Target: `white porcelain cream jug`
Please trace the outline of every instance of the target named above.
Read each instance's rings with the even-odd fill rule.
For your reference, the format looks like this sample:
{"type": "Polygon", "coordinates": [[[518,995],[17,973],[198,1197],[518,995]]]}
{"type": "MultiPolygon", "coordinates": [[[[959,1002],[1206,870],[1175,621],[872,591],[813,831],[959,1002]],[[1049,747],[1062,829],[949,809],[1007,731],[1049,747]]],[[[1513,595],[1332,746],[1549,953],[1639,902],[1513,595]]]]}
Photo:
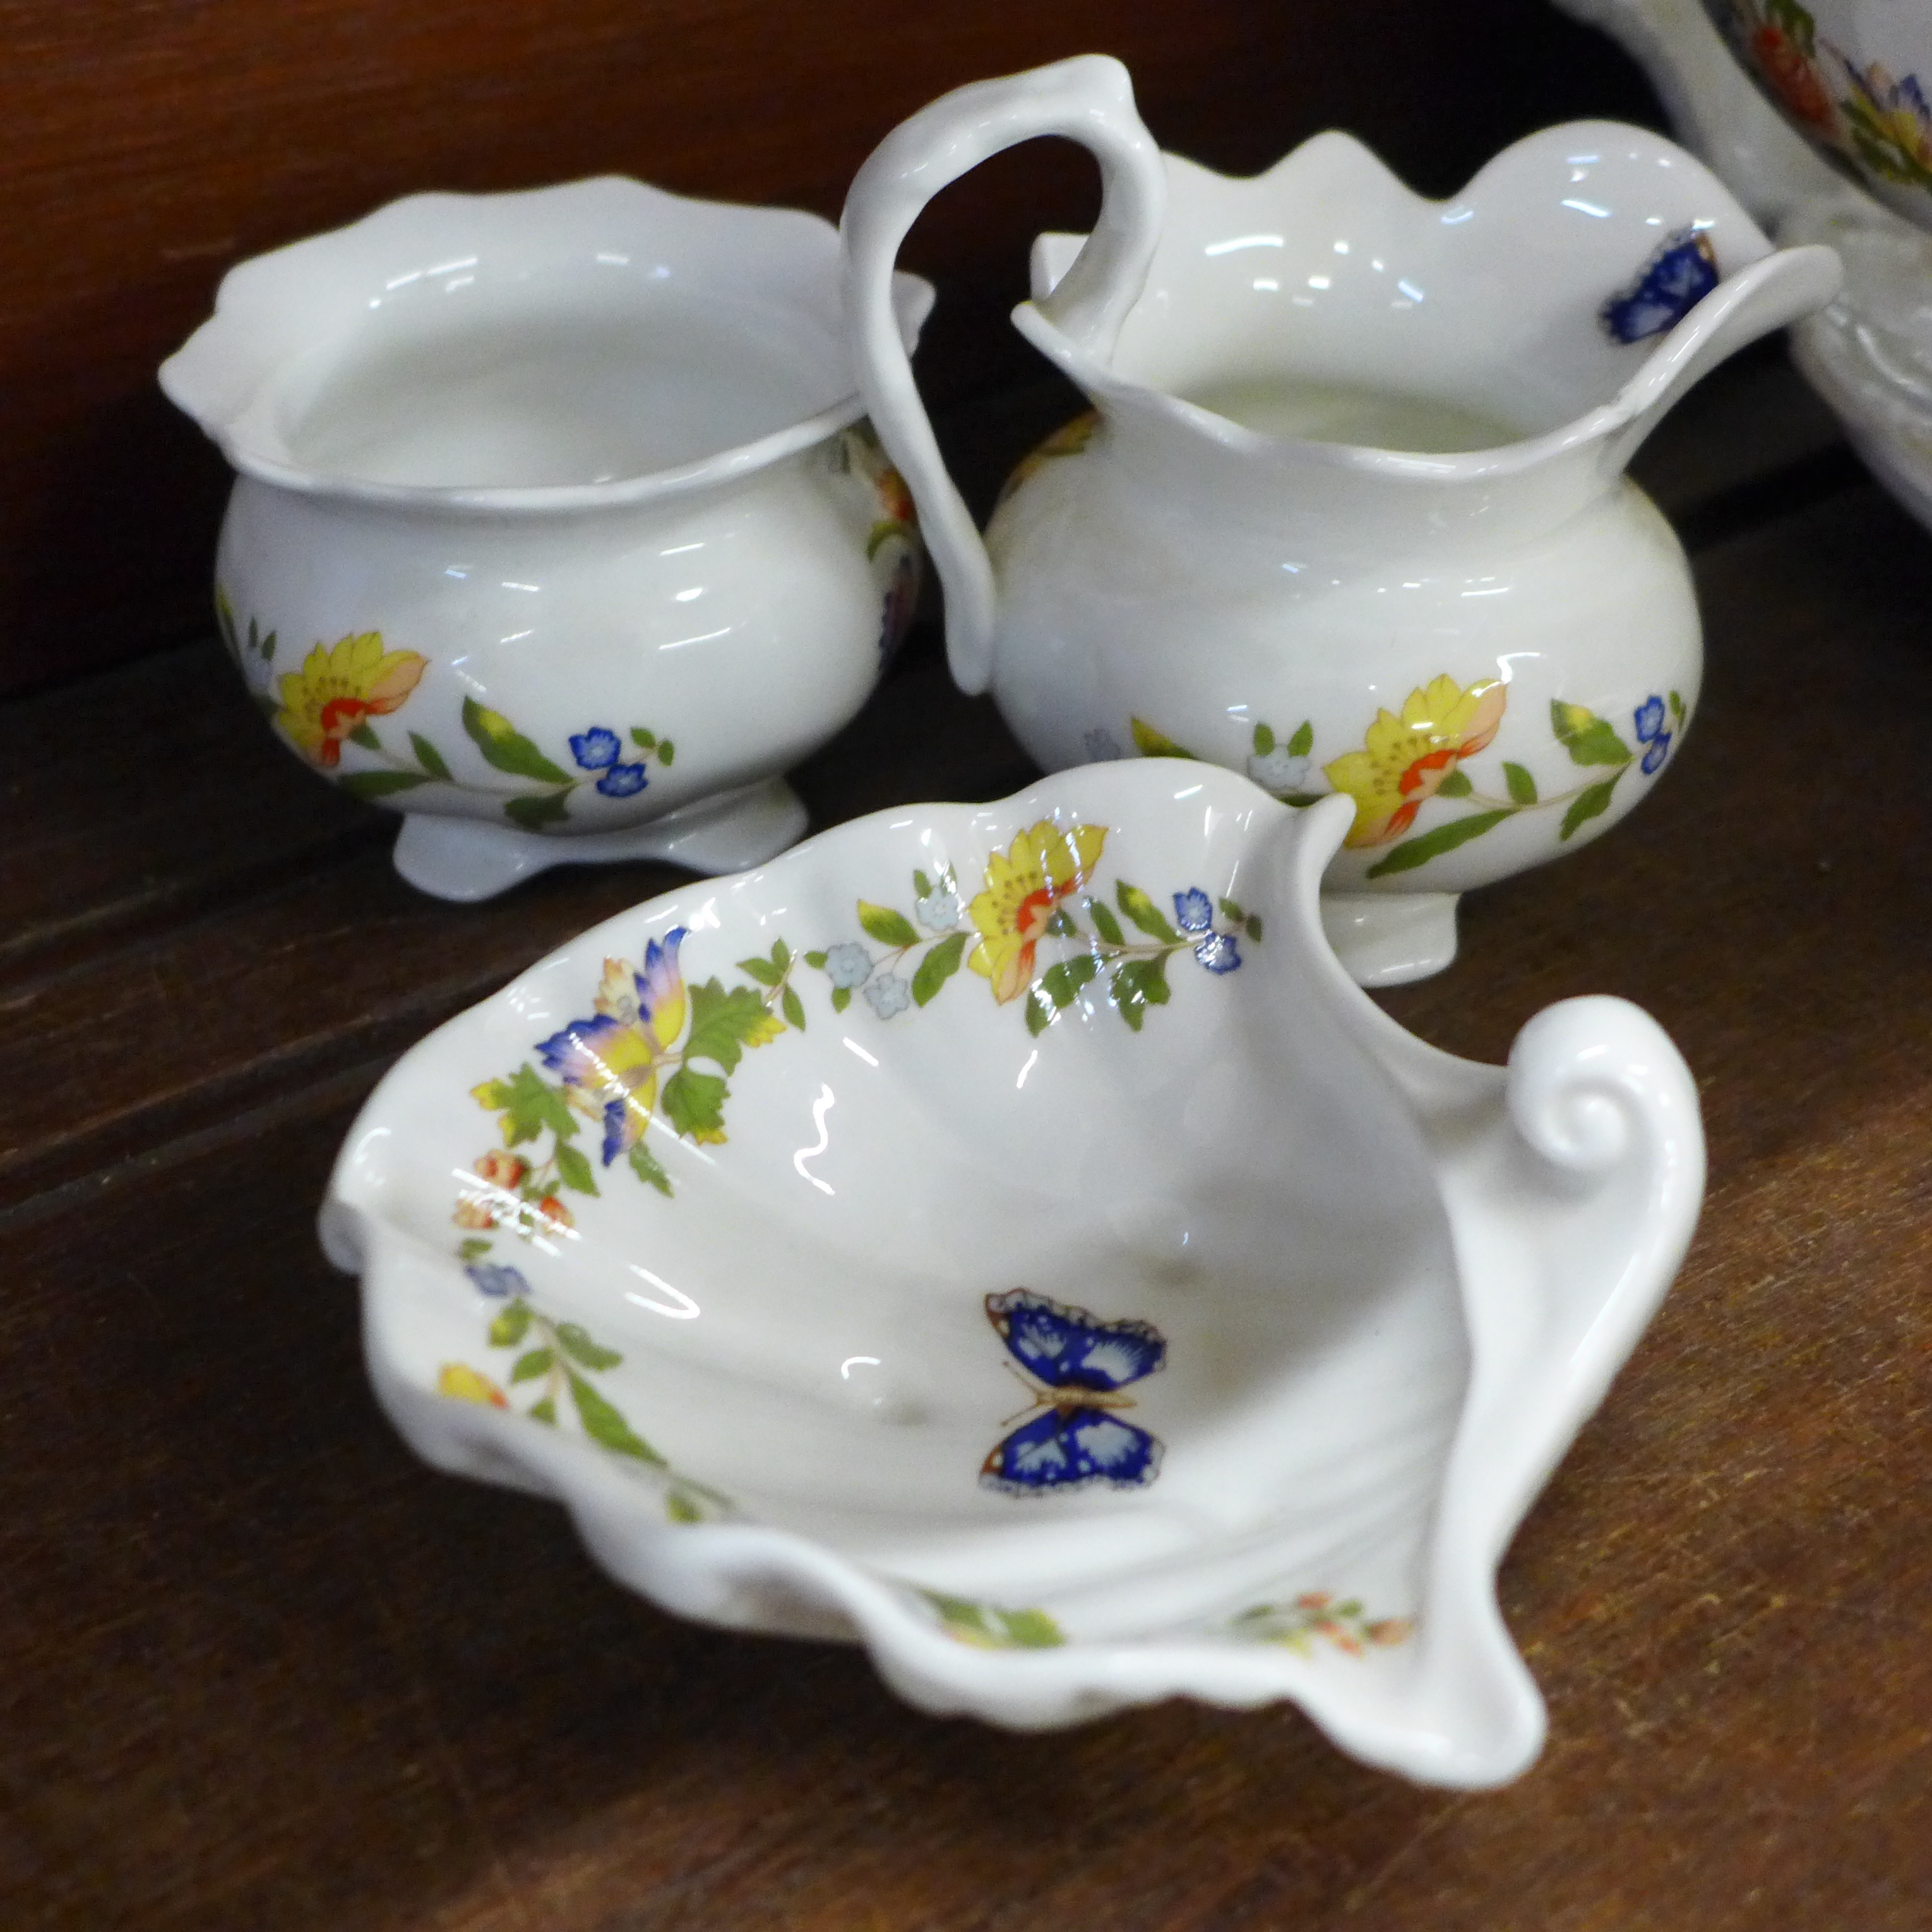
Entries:
{"type": "Polygon", "coordinates": [[[1324,913],[1337,951],[1364,984],[1391,983],[1436,970],[1454,956],[1456,896],[1594,837],[1631,808],[1666,764],[1696,706],[1702,643],[1688,566],[1672,532],[1622,472],[1642,440],[1686,386],[1736,349],[1830,299],[1839,271],[1828,248],[1775,250],[1710,172],[1667,140],[1602,122],[1553,128],[1516,144],[1446,204],[1414,196],[1351,138],[1322,134],[1256,178],[1231,179],[1156,149],[1118,62],[1092,56],[962,89],[930,105],[890,135],[856,176],[843,217],[848,322],[860,389],[883,442],[910,487],[945,592],[952,674],[968,692],[990,688],[1022,745],[1049,770],[1130,752],[1181,752],[1236,767],[1291,803],[1346,791],[1357,815],[1328,878],[1324,913]],[[1022,464],[982,543],[941,464],[892,317],[890,281],[899,242],[932,195],[995,151],[1046,134],[1082,142],[1100,161],[1104,201],[1093,236],[1042,236],[1016,324],[1095,406],[1022,464]]]}
{"type": "MultiPolygon", "coordinates": [[[[445,898],[480,898],[560,860],[664,857],[707,872],[759,863],[804,830],[805,808],[779,775],[831,737],[862,704],[909,615],[920,556],[910,501],[862,418],[842,338],[837,238],[829,222],[802,212],[692,200],[613,177],[515,194],[412,196],[349,226],[240,265],[224,280],[214,314],[162,370],[165,391],[217,441],[239,474],[220,541],[217,596],[224,632],[250,690],[291,750],[349,791],[406,814],[394,861],[410,881],[445,898]]],[[[890,296],[909,345],[931,301],[925,284],[899,277],[890,296]]]]}

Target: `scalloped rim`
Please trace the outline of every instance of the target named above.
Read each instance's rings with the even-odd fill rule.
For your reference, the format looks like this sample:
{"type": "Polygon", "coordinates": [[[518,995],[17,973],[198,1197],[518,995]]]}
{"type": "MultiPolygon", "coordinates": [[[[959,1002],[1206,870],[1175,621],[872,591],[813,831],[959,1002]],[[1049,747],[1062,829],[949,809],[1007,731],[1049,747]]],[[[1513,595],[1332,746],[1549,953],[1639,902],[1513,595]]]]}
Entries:
{"type": "MultiPolygon", "coordinates": [[[[1516,1524],[1637,1340],[1680,1264],[1702,1198],[1703,1144],[1693,1081],[1660,1028],[1634,1006],[1606,998],[1560,1002],[1525,1027],[1507,1070],[1458,1060],[1408,1035],[1354,985],[1319,936],[1321,872],[1346,831],[1350,808],[1340,799],[1294,814],[1235,773],[1190,766],[1185,809],[1196,814],[1204,786],[1254,817],[1285,902],[1276,934],[1313,962],[1323,1010],[1300,1017],[1346,1034],[1417,1118],[1448,1218],[1471,1345],[1470,1378],[1426,1546],[1418,1640],[1400,1663],[1349,1676],[1268,1647],[1156,1636],[1030,1651],[973,1649],[944,1634],[913,1607],[911,1588],[786,1532],[743,1523],[670,1524],[655,1496],[600,1450],[508,1415],[434,1395],[396,1368],[386,1339],[386,1312],[413,1278],[458,1267],[381,1222],[350,1175],[350,1154],[380,1121],[394,1085],[410,1080],[412,1054],[386,1077],[351,1129],[320,1217],[322,1245],[338,1268],[362,1274],[366,1354],[374,1391],[400,1433],[436,1467],[553,1497],[568,1508],[590,1553],[615,1576],[672,1612],[730,1628],[856,1640],[894,1690],[919,1708],[1033,1730],[1180,1695],[1234,1708],[1292,1700],[1352,1755],[1424,1783],[1473,1788],[1508,1781],[1535,1759],[1546,1725],[1543,1702],[1496,1604],[1495,1570],[1516,1524]],[[1608,1252],[1600,1218],[1591,1244],[1576,1235],[1612,1190],[1634,1222],[1625,1249],[1608,1252]]],[[[905,832],[903,807],[825,832],[745,880],[783,891],[787,874],[809,872],[821,847],[905,832]]],[[[1078,797],[1084,770],[1073,770],[988,807],[926,806],[926,814],[1004,812],[1020,824],[1078,797]]],[[[1150,812],[1180,804],[1161,760],[1096,768],[1132,773],[1150,812]]]]}
{"type": "Polygon", "coordinates": [[[1359,140],[1338,130],[1318,134],[1257,176],[1229,176],[1175,154],[1165,154],[1173,200],[1253,197],[1258,201],[1292,199],[1300,176],[1342,175],[1423,219],[1513,196],[1518,178],[1546,173],[1550,154],[1608,138],[1631,144],[1691,176],[1741,244],[1743,261],[1666,334],[1611,399],[1546,432],[1486,449],[1428,454],[1352,445],[1287,442],[1124,377],[1057,327],[1039,305],[1086,237],[1055,232],[1036,238],[1034,296],[1012,311],[1015,327],[1085,392],[1114,403],[1154,407],[1228,448],[1253,458],[1277,458],[1292,448],[1298,460],[1439,484],[1484,482],[1530,471],[1562,453],[1607,441],[1655,414],[1675,393],[1750,340],[1814,311],[1838,292],[1841,275],[1834,251],[1816,245],[1777,249],[1716,176],[1694,157],[1664,137],[1625,124],[1586,120],[1543,129],[1492,156],[1456,195],[1438,202],[1414,192],[1359,140]]]}
{"type": "MultiPolygon", "coordinates": [[[[381,482],[322,472],[287,460],[250,440],[250,418],[277,374],[295,358],[347,337],[371,287],[384,287],[404,249],[434,255],[489,243],[556,261],[580,258],[621,230],[626,241],[656,230],[716,251],[720,238],[692,242],[700,228],[736,231],[722,238],[741,280],[776,273],[820,312],[815,320],[832,335],[840,328],[838,239],[833,224],[814,213],[680,196],[626,176],[602,176],[534,189],[484,195],[429,192],[398,199],[354,222],[246,260],[226,272],[217,291],[214,311],[160,367],[158,380],[168,399],[199,423],[237,472],[284,488],[406,510],[508,513],[562,512],[640,503],[694,492],[754,472],[815,445],[863,416],[856,388],[796,424],[697,461],[602,484],[531,487],[452,488],[381,482]],[[559,241],[581,234],[574,256],[559,241]]],[[[909,355],[934,299],[932,285],[914,274],[894,276],[894,310],[909,355]]]]}

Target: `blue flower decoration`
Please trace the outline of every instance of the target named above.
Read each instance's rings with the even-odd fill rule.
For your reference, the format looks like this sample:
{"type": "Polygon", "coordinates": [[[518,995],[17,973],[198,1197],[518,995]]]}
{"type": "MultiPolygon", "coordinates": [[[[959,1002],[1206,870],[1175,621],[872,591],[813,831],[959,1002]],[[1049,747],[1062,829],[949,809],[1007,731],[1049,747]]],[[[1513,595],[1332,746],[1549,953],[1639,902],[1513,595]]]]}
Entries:
{"type": "Polygon", "coordinates": [[[1667,758],[1672,734],[1665,728],[1666,707],[1662,697],[1653,694],[1632,713],[1636,736],[1645,748],[1640,768],[1646,776],[1653,775],[1667,758]]]}
{"type": "Polygon", "coordinates": [[[520,1270],[513,1266],[481,1263],[468,1265],[465,1272],[478,1289],[484,1294],[496,1298],[524,1297],[531,1294],[530,1285],[520,1270]]]}
{"type": "Polygon", "coordinates": [[[1197,933],[1206,932],[1210,928],[1213,920],[1213,905],[1207,894],[1198,887],[1173,895],[1177,921],[1184,931],[1197,933]]]}
{"type": "Polygon", "coordinates": [[[646,788],[648,782],[647,767],[643,762],[632,764],[611,763],[596,783],[596,789],[604,795],[620,798],[632,796],[646,788]]]}
{"type": "Polygon", "coordinates": [[[572,736],[569,740],[572,752],[580,767],[586,770],[602,770],[615,766],[622,748],[618,734],[607,728],[594,727],[582,734],[572,736]]]}
{"type": "Polygon", "coordinates": [[[1193,947],[1194,956],[1199,964],[1212,973],[1223,974],[1238,969],[1242,964],[1236,940],[1232,935],[1210,932],[1193,947]]]}

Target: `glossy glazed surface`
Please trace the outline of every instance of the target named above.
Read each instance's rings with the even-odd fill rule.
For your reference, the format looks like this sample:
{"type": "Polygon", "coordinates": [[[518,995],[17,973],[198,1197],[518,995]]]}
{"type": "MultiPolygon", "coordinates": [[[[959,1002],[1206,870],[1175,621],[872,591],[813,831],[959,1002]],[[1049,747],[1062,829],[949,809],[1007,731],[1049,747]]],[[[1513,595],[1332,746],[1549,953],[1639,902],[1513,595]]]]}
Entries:
{"type": "MultiPolygon", "coordinates": [[[[418,838],[399,861],[412,881],[448,897],[482,897],[550,859],[542,841],[581,834],[575,857],[664,852],[695,813],[727,868],[754,862],[797,833],[796,813],[734,805],[830,736],[861,705],[909,616],[920,557],[910,503],[862,422],[838,337],[836,241],[827,224],[802,214],[694,202],[614,178],[512,196],[421,196],[239,268],[224,281],[215,316],[164,370],[164,386],[209,430],[241,473],[222,533],[216,575],[224,633],[250,688],[292,750],[356,794],[410,813],[477,820],[459,864],[448,838],[418,838]]],[[[910,337],[926,300],[909,279],[895,295],[910,337]]]]}
{"type": "Polygon", "coordinates": [[[1294,1697],[1348,1750],[1426,1780],[1489,1784],[1520,1771],[1540,1739],[1541,1706],[1493,1610],[1492,1568],[1519,1515],[1626,1353],[1676,1268],[1702,1193],[1702,1143],[1688,1076],[1654,1024],[1616,1000],[1568,1002],[1526,1028],[1508,1072],[1450,1059],[1400,1032],[1348,983],[1319,934],[1317,880],[1347,819],[1338,804],[1298,814],[1234,775],[1150,762],[1084,769],[989,807],[906,807],[824,836],[764,870],[659,900],[584,935],[409,1054],[373,1097],[344,1148],[322,1223],[331,1256],[363,1274],[372,1373],[393,1419],[433,1462],[560,1496],[607,1567],[674,1610],[744,1628],[857,1636],[895,1687],[922,1706],[1040,1726],[1180,1693],[1237,1706],[1294,1697]]]}
{"type": "MultiPolygon", "coordinates": [[[[1233,766],[1291,802],[1343,791],[1358,809],[1328,886],[1370,926],[1383,893],[1450,894],[1560,854],[1629,811],[1680,741],[1697,701],[1700,634],[1681,549],[1621,470],[1683,388],[1727,354],[1828,298],[1838,268],[1824,250],[1775,250],[1715,178],[1688,154],[1642,130],[1597,122],[1547,130],[1506,150],[1449,203],[1418,198],[1346,136],[1324,134],[1253,179],[1232,179],[1150,150],[1117,65],[1091,58],[946,96],[890,136],[855,182],[844,225],[861,381],[883,437],[912,485],[948,596],[949,650],[964,687],[989,684],[1020,740],[1049,770],[1136,752],[1177,753],[1233,766]],[[1108,195],[1094,238],[1042,236],[1018,326],[1096,406],[1022,466],[980,549],[903,384],[882,291],[892,245],[942,169],[952,172],[1022,134],[1095,128],[1108,195]]],[[[1351,958],[1371,984],[1435,969],[1453,955],[1453,928],[1396,974],[1351,958]]]]}

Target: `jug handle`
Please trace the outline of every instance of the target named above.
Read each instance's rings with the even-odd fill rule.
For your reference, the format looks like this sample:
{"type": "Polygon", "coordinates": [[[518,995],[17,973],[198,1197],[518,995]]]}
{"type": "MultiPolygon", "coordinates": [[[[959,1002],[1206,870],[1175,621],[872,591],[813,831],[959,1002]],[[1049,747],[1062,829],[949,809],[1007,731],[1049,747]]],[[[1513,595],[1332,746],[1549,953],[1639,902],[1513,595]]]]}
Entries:
{"type": "Polygon", "coordinates": [[[1102,362],[1110,358],[1121,322],[1141,293],[1159,237],[1166,181],[1159,148],[1135,112],[1130,75],[1118,60],[1094,54],[960,88],[920,110],[886,137],[855,176],[842,217],[846,326],[860,392],[884,446],[906,481],[920,513],[922,532],[945,592],[948,659],[956,683],[970,695],[984,692],[991,677],[997,594],[992,562],[970,513],[946,472],[917,390],[892,307],[891,276],[900,245],[919,214],[940,190],[994,154],[1036,136],[1061,135],[1087,146],[1100,165],[1103,196],[1098,221],[1076,261],[1039,309],[1060,331],[1102,362]]]}

